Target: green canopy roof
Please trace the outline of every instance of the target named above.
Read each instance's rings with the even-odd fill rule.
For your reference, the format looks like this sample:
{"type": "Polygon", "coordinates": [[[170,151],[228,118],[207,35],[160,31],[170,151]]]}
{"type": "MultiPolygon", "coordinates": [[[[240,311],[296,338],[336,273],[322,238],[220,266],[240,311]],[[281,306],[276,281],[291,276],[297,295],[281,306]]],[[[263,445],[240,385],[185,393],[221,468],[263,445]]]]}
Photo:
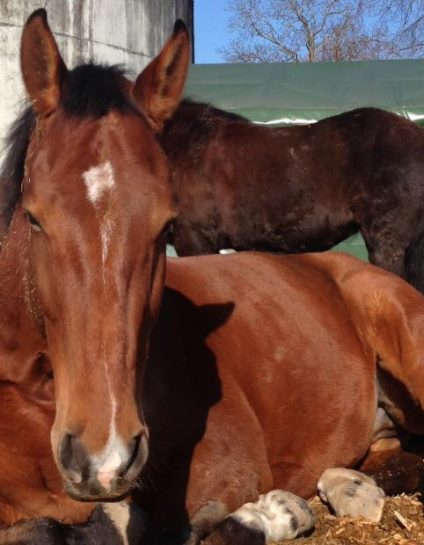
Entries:
{"type": "MultiPolygon", "coordinates": [[[[308,123],[358,107],[373,106],[397,113],[424,125],[424,60],[391,60],[383,61],[327,63],[237,64],[223,64],[195,65],[191,67],[185,94],[192,99],[211,103],[218,107],[241,114],[256,122],[270,124],[291,124],[308,123]]],[[[367,252],[361,235],[355,235],[334,248],[352,253],[363,259],[367,259],[367,252]]]]}
{"type": "Polygon", "coordinates": [[[185,95],[195,100],[209,102],[221,108],[239,113],[254,121],[281,124],[307,123],[358,107],[367,106],[374,106],[398,113],[410,119],[424,124],[424,60],[387,60],[389,61],[350,62],[258,64],[224,64],[192,65],[190,72],[185,95]]]}

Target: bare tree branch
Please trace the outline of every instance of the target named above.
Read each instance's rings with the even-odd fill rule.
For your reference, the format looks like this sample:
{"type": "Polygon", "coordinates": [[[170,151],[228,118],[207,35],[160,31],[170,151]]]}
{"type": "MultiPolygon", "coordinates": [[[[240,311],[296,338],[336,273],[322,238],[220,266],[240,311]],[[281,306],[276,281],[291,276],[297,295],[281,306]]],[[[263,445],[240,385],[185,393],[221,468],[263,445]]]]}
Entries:
{"type": "Polygon", "coordinates": [[[424,57],[424,23],[423,0],[228,0],[228,8],[231,13],[229,28],[236,38],[226,47],[220,50],[224,57],[228,62],[277,62],[288,61],[293,62],[329,60],[337,61],[348,60],[424,57]]]}

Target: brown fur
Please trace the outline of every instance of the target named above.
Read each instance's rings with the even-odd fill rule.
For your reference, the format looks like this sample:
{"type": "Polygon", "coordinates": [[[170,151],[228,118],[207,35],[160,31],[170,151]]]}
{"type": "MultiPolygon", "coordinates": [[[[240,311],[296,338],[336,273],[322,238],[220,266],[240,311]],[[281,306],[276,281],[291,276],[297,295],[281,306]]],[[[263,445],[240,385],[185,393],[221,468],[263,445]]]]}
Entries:
{"type": "MultiPolygon", "coordinates": [[[[209,256],[169,261],[162,311],[153,336],[148,364],[145,370],[143,395],[140,400],[150,429],[151,458],[142,475],[138,501],[151,511],[150,535],[156,535],[165,520],[170,532],[180,532],[186,523],[211,501],[225,506],[225,514],[261,493],[277,486],[307,497],[314,492],[318,477],[325,468],[335,466],[354,466],[370,447],[376,407],[376,362],[380,359],[411,388],[410,394],[422,403],[424,397],[419,379],[422,366],[414,348],[421,340],[423,297],[396,277],[342,254],[328,254],[281,257],[245,253],[228,256],[209,256]],[[398,345],[407,342],[411,348],[392,354],[398,345]],[[389,317],[394,329],[379,328],[389,317]],[[411,387],[408,378],[412,372],[418,379],[411,387]]],[[[15,323],[24,319],[29,309],[24,306],[7,310],[11,316],[18,311],[15,323]]],[[[40,515],[45,513],[34,501],[18,495],[21,501],[40,515]]],[[[5,257],[19,262],[18,256],[4,252],[1,261],[5,271],[10,267],[5,257]]],[[[44,446],[48,452],[47,433],[51,419],[44,423],[44,446]]],[[[199,536],[209,523],[208,516],[198,527],[199,536]]],[[[25,226],[11,225],[14,236],[25,226]]],[[[44,338],[38,332],[40,347],[44,346],[44,338]]],[[[23,338],[16,349],[26,349],[23,338]]],[[[55,473],[51,457],[48,466],[55,473]]],[[[11,468],[13,460],[6,459],[6,464],[11,468]]]]}
{"type": "MultiPolygon", "coordinates": [[[[152,360],[146,370],[144,400],[147,421],[151,427],[151,466],[146,469],[146,482],[152,480],[156,489],[150,497],[145,490],[140,497],[158,518],[155,529],[166,523],[168,528],[187,517],[187,521],[210,501],[226,505],[227,513],[273,488],[281,488],[306,497],[314,494],[319,476],[326,467],[354,467],[370,448],[376,408],[376,365],[379,357],[390,363],[384,365],[403,368],[403,380],[422,371],[420,360],[407,352],[397,353],[396,361],[391,357],[394,339],[419,345],[423,299],[415,290],[394,276],[348,256],[331,254],[280,257],[241,253],[230,256],[208,256],[168,261],[167,285],[162,312],[151,348],[152,360]],[[393,330],[379,329],[380,321],[386,319],[395,324],[393,330]]],[[[419,386],[418,398],[423,401],[423,389],[419,386]]]]}
{"type": "Polygon", "coordinates": [[[294,253],[325,250],[356,232],[361,232],[367,246],[370,261],[407,279],[424,291],[424,275],[422,271],[424,179],[424,132],[418,125],[397,115],[373,108],[364,108],[344,113],[306,126],[278,127],[261,126],[207,104],[183,101],[165,128],[159,140],[170,160],[172,171],[172,185],[178,202],[179,212],[172,239],[179,256],[215,253],[224,248],[294,253]]]}
{"type": "Polygon", "coordinates": [[[138,351],[136,339],[141,326],[150,329],[149,323],[158,312],[164,271],[164,230],[175,214],[166,159],[155,140],[148,122],[159,126],[171,115],[179,100],[188,65],[189,49],[188,32],[180,23],[162,52],[140,76],[140,87],[148,83],[137,104],[128,95],[128,83],[120,72],[90,65],[67,73],[48,25],[44,10],[37,10],[28,20],[23,30],[21,55],[25,86],[38,116],[27,149],[22,195],[15,213],[18,228],[27,233],[25,290],[29,292],[29,304],[48,340],[49,356],[55,376],[56,412],[51,435],[54,458],[65,479],[68,492],[78,499],[92,500],[117,498],[128,492],[147,456],[147,431],[135,399],[136,360],[145,358],[146,350],[138,351]],[[84,173],[106,165],[110,169],[113,186],[96,202],[90,201],[84,173]],[[95,423],[91,417],[93,407],[103,406],[95,423]],[[108,487],[102,479],[113,471],[108,487]]]}
{"type": "Polygon", "coordinates": [[[84,504],[71,499],[65,492],[62,479],[52,457],[49,434],[54,416],[54,410],[51,405],[35,400],[24,394],[19,386],[2,382],[0,386],[0,411],[3,416],[0,425],[0,525],[9,525],[18,521],[40,517],[49,517],[68,523],[84,522],[94,508],[94,504],[84,504]]]}
{"type": "MultiPolygon", "coordinates": [[[[87,104],[72,101],[72,79],[64,83],[66,101],[47,117],[38,117],[28,148],[23,191],[6,241],[11,251],[2,251],[1,260],[6,275],[9,274],[10,296],[20,303],[12,308],[6,299],[5,307],[9,313],[8,348],[14,351],[2,370],[22,385],[39,352],[46,354],[54,374],[56,412],[51,434],[54,459],[69,492],[79,499],[109,499],[128,492],[143,467],[137,499],[151,512],[146,543],[164,539],[164,534],[180,535],[193,520],[193,543],[218,522],[220,517],[276,486],[308,497],[315,489],[318,478],[326,467],[354,465],[364,458],[372,439],[377,404],[377,362],[403,386],[421,412],[424,401],[424,369],[419,350],[422,337],[424,298],[399,278],[341,254],[289,256],[241,253],[232,256],[207,256],[169,261],[165,284],[165,230],[175,214],[166,158],[157,145],[142,110],[147,104],[159,103],[149,96],[142,105],[126,102],[124,80],[116,73],[113,88],[119,99],[102,103],[88,114],[87,104]],[[82,173],[109,160],[113,164],[114,190],[93,204],[88,200],[82,173]],[[97,478],[96,456],[117,436],[110,458],[123,454],[118,448],[130,446],[128,465],[118,469],[110,489],[103,488],[97,478]],[[107,254],[103,261],[99,223],[106,218],[112,220],[107,254]],[[150,446],[148,463],[144,465],[148,437],[150,446]],[[16,274],[6,272],[19,263],[16,274]]],[[[179,30],[165,47],[165,56],[154,62],[158,77],[184,79],[186,65],[179,30]]],[[[176,106],[179,97],[172,85],[153,85],[147,93],[173,89],[161,115],[155,108],[154,118],[162,123],[170,113],[170,102],[176,106]]],[[[23,32],[33,33],[34,16],[23,32]]],[[[47,379],[39,367],[36,377],[47,379]]],[[[59,60],[49,57],[46,66],[59,60]]]]}
{"type": "Polygon", "coordinates": [[[28,239],[28,231],[14,221],[0,256],[0,276],[1,280],[0,303],[0,412],[3,416],[0,422],[0,525],[9,525],[19,521],[42,516],[73,523],[85,521],[93,509],[95,504],[84,504],[71,499],[65,492],[62,478],[52,457],[50,438],[50,431],[55,412],[54,391],[51,369],[46,355],[47,351],[46,340],[41,331],[32,307],[29,287],[26,283],[28,271],[28,260],[25,252],[28,239]]]}

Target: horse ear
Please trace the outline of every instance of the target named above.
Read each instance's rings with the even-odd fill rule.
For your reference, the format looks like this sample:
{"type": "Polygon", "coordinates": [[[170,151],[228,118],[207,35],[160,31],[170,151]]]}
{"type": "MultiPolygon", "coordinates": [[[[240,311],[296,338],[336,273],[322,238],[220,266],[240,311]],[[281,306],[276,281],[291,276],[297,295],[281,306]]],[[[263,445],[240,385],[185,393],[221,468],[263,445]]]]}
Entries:
{"type": "Polygon", "coordinates": [[[38,9],[31,14],[24,27],[21,42],[21,70],[26,89],[35,111],[41,115],[47,115],[57,108],[60,96],[61,86],[67,72],[66,67],[60,55],[56,41],[48,25],[46,10],[38,9]]]}
{"type": "Polygon", "coordinates": [[[188,30],[182,21],[178,20],[175,24],[173,33],[158,56],[151,62],[137,78],[133,88],[133,96],[145,113],[154,131],[160,132],[165,121],[170,118],[180,101],[184,86],[190,60],[190,42],[188,30]]]}

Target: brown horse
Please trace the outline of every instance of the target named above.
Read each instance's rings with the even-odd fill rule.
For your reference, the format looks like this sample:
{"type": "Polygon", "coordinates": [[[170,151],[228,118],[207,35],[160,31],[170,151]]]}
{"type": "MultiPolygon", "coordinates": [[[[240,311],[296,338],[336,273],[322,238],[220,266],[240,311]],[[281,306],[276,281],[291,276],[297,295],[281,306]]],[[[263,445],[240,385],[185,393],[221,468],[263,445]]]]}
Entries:
{"type": "Polygon", "coordinates": [[[358,109],[305,126],[283,127],[266,127],[255,124],[240,116],[220,110],[209,105],[184,100],[166,125],[159,141],[170,159],[172,170],[172,183],[178,202],[179,213],[171,240],[180,256],[215,253],[224,248],[295,253],[328,249],[359,230],[365,241],[371,262],[406,278],[424,292],[423,255],[424,251],[424,132],[419,126],[394,114],[372,108],[358,109]]]}
{"type": "MultiPolygon", "coordinates": [[[[327,467],[357,465],[381,430],[376,416],[379,398],[393,421],[412,432],[423,432],[424,368],[420,352],[423,329],[424,297],[397,277],[343,255],[312,255],[285,257],[247,253],[233,256],[207,256],[169,262],[165,289],[165,243],[169,223],[175,215],[166,157],[154,138],[178,103],[189,60],[188,34],[180,24],[159,56],[140,74],[133,88],[118,70],[90,65],[67,72],[42,9],[28,19],[22,38],[22,65],[24,80],[35,114],[27,112],[21,121],[28,130],[10,149],[7,203],[14,216],[7,241],[21,254],[17,296],[22,298],[27,317],[31,318],[53,368],[56,405],[51,437],[54,458],[69,494],[80,500],[113,499],[130,491],[142,470],[137,500],[150,511],[150,527],[145,541],[163,541],[171,534],[196,542],[215,527],[226,514],[265,491],[278,486],[304,496],[314,493],[319,476],[327,467]],[[385,374],[377,396],[377,362],[385,374]]],[[[210,537],[212,543],[227,542],[226,526],[210,537]]],[[[12,325],[26,335],[20,317],[12,325]]]]}
{"type": "Polygon", "coordinates": [[[54,390],[52,372],[46,355],[47,349],[46,340],[40,331],[30,306],[27,279],[28,268],[27,256],[24,251],[28,232],[16,217],[0,255],[0,379],[0,507],[0,544],[55,545],[77,543],[84,545],[96,544],[99,534],[104,536],[102,543],[106,545],[137,545],[142,528],[142,518],[133,505],[118,504],[107,508],[90,503],[82,503],[72,499],[66,494],[61,476],[56,465],[51,451],[50,434],[55,412],[54,390]],[[9,530],[2,527],[13,525],[9,530]]]}
{"type": "Polygon", "coordinates": [[[189,60],[189,44],[185,27],[181,23],[161,54],[140,76],[137,87],[138,101],[130,99],[128,82],[117,69],[87,65],[68,72],[61,58],[43,10],[37,10],[29,19],[23,31],[21,51],[22,73],[35,116],[27,114],[22,118],[31,135],[20,155],[26,158],[25,168],[19,157],[12,161],[12,175],[6,178],[6,201],[15,211],[16,224],[25,264],[24,291],[30,310],[39,330],[46,338],[55,379],[56,412],[51,435],[53,454],[71,495],[78,499],[96,500],[123,496],[131,488],[147,458],[148,440],[146,427],[136,399],[137,361],[145,361],[149,334],[160,303],[166,255],[162,252],[169,223],[175,215],[166,157],[155,140],[151,125],[157,129],[172,112],[180,97],[189,60]],[[18,179],[23,173],[22,188],[18,179]]]}

